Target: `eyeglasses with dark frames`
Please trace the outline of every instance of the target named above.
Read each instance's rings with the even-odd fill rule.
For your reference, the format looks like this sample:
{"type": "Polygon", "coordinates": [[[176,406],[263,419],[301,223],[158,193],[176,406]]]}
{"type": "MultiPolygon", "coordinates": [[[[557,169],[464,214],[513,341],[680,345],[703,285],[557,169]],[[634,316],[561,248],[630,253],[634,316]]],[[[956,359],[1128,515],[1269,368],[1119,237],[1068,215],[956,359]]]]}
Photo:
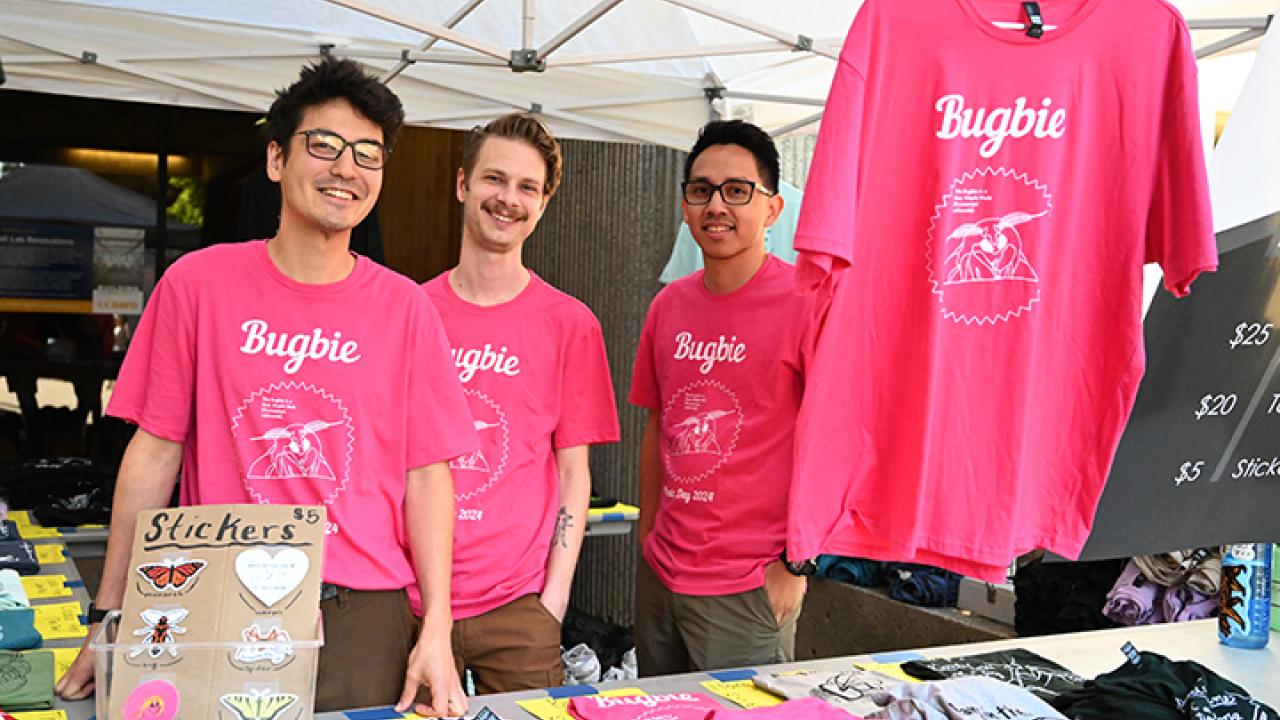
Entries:
{"type": "Polygon", "coordinates": [[[745,205],[751,202],[756,192],[768,197],[776,195],[776,191],[770,191],[751,180],[727,180],[719,184],[715,184],[701,180],[683,182],[681,186],[685,201],[690,205],[708,205],[715,193],[719,192],[723,201],[729,205],[745,205]]]}
{"type": "Polygon", "coordinates": [[[309,155],[318,159],[332,161],[337,160],[348,146],[352,149],[352,156],[355,164],[365,169],[378,170],[383,168],[390,153],[389,149],[380,142],[373,140],[364,140],[348,141],[339,134],[325,130],[315,129],[294,133],[305,137],[305,146],[309,155]]]}

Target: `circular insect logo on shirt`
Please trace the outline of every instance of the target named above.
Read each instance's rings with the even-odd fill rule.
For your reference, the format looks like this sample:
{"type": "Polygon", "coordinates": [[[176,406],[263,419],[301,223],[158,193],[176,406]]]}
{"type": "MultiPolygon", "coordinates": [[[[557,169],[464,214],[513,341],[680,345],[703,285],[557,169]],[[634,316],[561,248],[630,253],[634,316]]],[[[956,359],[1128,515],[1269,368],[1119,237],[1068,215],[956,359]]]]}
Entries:
{"type": "Polygon", "coordinates": [[[495,485],[502,476],[509,459],[510,447],[510,432],[507,416],[498,403],[481,391],[464,387],[464,392],[469,404],[475,430],[480,439],[480,448],[469,454],[455,458],[449,465],[454,479],[456,503],[473,500],[495,485]]]}
{"type": "Polygon", "coordinates": [[[307,504],[331,504],[346,487],[349,479],[355,440],[353,422],[341,399],[312,384],[300,382],[281,382],[272,384],[255,392],[242,402],[231,421],[246,489],[254,500],[260,503],[307,504]]]}
{"type": "Polygon", "coordinates": [[[1002,323],[1027,311],[1039,300],[1044,247],[1040,240],[1053,206],[1047,187],[1011,169],[985,167],[969,171],[952,182],[930,221],[927,244],[928,269],[933,293],[937,296],[943,316],[955,322],[980,325],[1002,323]]]}
{"type": "Polygon", "coordinates": [[[736,447],[743,425],[743,411],[735,394],[719,381],[704,379],[687,384],[669,397],[662,413],[662,453],[668,477],[679,482],[697,482],[709,476],[730,460],[736,447]]]}

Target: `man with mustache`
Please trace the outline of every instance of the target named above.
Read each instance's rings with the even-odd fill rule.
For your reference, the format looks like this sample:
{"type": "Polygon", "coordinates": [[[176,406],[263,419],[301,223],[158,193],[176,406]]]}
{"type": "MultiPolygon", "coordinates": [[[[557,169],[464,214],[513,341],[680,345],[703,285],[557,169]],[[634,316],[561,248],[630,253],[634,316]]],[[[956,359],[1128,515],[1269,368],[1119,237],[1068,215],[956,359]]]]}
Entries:
{"type": "Polygon", "coordinates": [[[586,524],[590,490],[589,445],[618,441],[619,431],[614,396],[600,325],[586,305],[551,286],[522,264],[522,248],[560,184],[562,162],[559,144],[539,121],[527,114],[509,114],[470,132],[456,179],[456,196],[463,206],[463,234],[458,265],[423,285],[444,323],[481,442],[480,453],[453,464],[457,507],[452,592],[454,625],[453,646],[458,671],[470,670],[479,694],[561,685],[560,629],[586,524]]]}
{"type": "MultiPolygon", "coordinates": [[[[268,503],[325,505],[327,520],[321,608],[325,644],[318,655],[315,710],[324,711],[393,704],[405,711],[422,684],[430,686],[432,705],[417,705],[419,714],[461,715],[467,706],[451,657],[449,591],[454,505],[449,459],[475,450],[477,440],[463,394],[451,371],[446,336],[434,309],[413,281],[349,251],[351,231],[372,209],[381,191],[383,169],[404,119],[400,100],[356,62],[328,57],[303,69],[298,80],[280,93],[267,114],[266,173],[280,185],[282,201],[278,231],[274,238],[212,247],[188,254],[167,269],[148,301],[106,412],[139,426],[122,459],[102,580],[89,620],[100,623],[99,608],[121,608],[138,511],[166,506],[181,468],[181,504],[268,503]],[[281,441],[297,443],[288,451],[304,459],[266,472],[254,463],[281,441]],[[426,618],[419,626],[410,612],[405,587],[416,584],[426,589],[426,618]],[[322,431],[326,442],[300,442],[302,435],[322,431]]],[[[55,688],[64,699],[80,699],[93,690],[93,654],[85,648],[55,688]]]]}
{"type": "Polygon", "coordinates": [[[793,661],[795,628],[806,583],[781,561],[791,474],[792,436],[804,382],[800,349],[808,304],[795,290],[794,266],[765,252],[765,231],[781,213],[778,154],[771,138],[757,126],[734,120],[705,125],[686,160],[682,211],[702,254],[705,269],[671,282],[651,303],[639,343],[630,401],[649,410],[640,456],[641,506],[639,530],[643,559],[638,565],[636,591],[637,660],[643,676],[793,661]]]}

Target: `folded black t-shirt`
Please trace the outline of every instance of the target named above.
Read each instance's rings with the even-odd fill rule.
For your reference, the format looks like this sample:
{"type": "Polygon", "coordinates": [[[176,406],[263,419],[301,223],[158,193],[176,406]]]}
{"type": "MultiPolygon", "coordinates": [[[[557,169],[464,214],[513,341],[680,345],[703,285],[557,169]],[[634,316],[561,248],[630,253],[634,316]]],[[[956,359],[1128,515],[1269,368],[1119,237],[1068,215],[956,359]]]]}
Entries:
{"type": "Polygon", "coordinates": [[[952,678],[981,676],[999,680],[1031,692],[1042,699],[1047,700],[1067,691],[1079,689],[1086,682],[1084,678],[1041,656],[1023,649],[1014,650],[951,658],[937,658],[903,663],[902,670],[912,676],[922,680],[940,680],[952,678]]]}
{"type": "Polygon", "coordinates": [[[1187,720],[1280,720],[1273,709],[1251,698],[1245,690],[1201,665],[1191,661],[1172,661],[1157,653],[1141,652],[1139,664],[1126,663],[1115,670],[1086,683],[1081,689],[1063,693],[1049,702],[1063,714],[1076,720],[1187,720]]]}

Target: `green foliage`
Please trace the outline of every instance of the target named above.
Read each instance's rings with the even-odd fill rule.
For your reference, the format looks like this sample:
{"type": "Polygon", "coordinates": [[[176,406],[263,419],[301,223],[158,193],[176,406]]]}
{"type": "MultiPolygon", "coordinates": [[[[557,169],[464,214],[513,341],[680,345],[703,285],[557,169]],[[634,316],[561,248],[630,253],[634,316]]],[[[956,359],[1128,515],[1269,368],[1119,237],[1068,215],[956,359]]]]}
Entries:
{"type": "Polygon", "coordinates": [[[177,196],[169,205],[166,212],[169,219],[197,226],[203,226],[203,221],[205,198],[204,186],[198,179],[187,177],[169,177],[169,186],[171,191],[177,191],[177,196]]]}

